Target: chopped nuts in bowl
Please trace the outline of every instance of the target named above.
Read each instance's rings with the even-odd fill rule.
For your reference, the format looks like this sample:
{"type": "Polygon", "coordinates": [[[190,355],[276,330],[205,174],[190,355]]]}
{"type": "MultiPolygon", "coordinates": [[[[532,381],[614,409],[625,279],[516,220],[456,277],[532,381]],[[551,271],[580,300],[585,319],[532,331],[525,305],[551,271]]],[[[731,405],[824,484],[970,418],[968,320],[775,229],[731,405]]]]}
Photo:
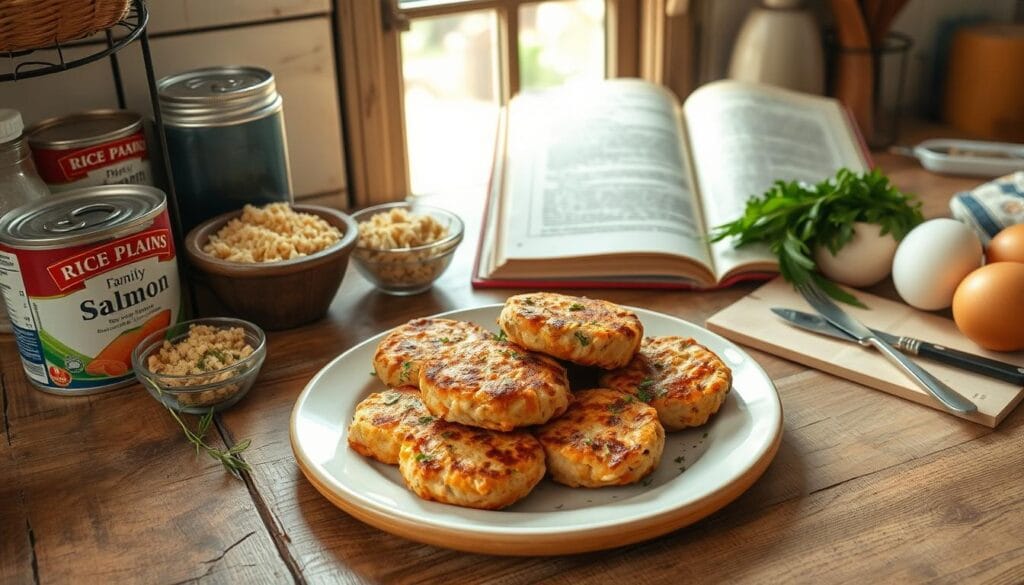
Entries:
{"type": "Polygon", "coordinates": [[[400,296],[416,294],[428,290],[449,264],[463,236],[463,223],[459,217],[446,210],[416,203],[401,202],[373,206],[354,213],[352,217],[359,225],[359,236],[353,257],[360,273],[383,292],[400,296]]]}
{"type": "Polygon", "coordinates": [[[266,355],[266,341],[264,333],[258,326],[243,320],[228,318],[202,318],[175,324],[155,332],[141,341],[132,352],[132,363],[137,378],[152,396],[169,408],[179,412],[198,414],[226,409],[236,403],[249,391],[259,372],[266,355]]]}

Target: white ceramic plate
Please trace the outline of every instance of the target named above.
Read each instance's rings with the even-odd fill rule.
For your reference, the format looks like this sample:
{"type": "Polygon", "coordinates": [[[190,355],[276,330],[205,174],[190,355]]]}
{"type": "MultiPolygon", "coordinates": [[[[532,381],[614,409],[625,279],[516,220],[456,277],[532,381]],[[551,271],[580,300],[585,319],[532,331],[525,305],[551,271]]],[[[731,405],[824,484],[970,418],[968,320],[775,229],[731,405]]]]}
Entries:
{"type": "MultiPolygon", "coordinates": [[[[656,472],[641,484],[597,489],[569,488],[544,479],[529,496],[503,511],[482,511],[421,500],[406,488],[396,466],[388,466],[363,457],[347,447],[346,431],[357,404],[370,393],[384,388],[372,374],[372,355],[386,332],[365,341],[334,359],[312,378],[297,400],[292,413],[290,438],[296,460],[308,480],[331,502],[365,523],[416,541],[474,552],[518,555],[563,554],[615,547],[658,536],[701,519],[735,499],[764,472],[777,450],[781,436],[782,414],[779,398],[770,378],[748,354],[727,340],[703,328],[671,316],[634,308],[644,325],[646,335],[689,335],[718,354],[733,371],[733,388],[719,412],[704,427],[668,434],[662,460],[656,472]]],[[[438,316],[477,323],[494,331],[501,304],[444,313],[438,316]]]]}

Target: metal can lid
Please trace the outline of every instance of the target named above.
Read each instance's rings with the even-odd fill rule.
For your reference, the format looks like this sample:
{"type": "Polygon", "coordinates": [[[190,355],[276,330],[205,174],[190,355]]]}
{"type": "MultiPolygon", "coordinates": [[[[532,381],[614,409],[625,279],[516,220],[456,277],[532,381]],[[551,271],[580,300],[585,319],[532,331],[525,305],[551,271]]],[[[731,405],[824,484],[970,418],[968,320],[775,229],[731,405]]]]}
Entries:
{"type": "Polygon", "coordinates": [[[108,109],[88,111],[44,120],[34,125],[26,131],[30,146],[37,148],[43,148],[63,150],[90,146],[103,143],[130,135],[140,130],[142,126],[142,120],[139,114],[130,111],[108,109]]]}
{"type": "Polygon", "coordinates": [[[158,83],[158,92],[164,122],[170,125],[191,127],[232,125],[258,118],[281,106],[281,97],[277,92],[273,74],[264,69],[244,66],[224,66],[192,70],[163,78],[158,83]]]}
{"type": "Polygon", "coordinates": [[[0,242],[15,248],[30,249],[53,249],[113,239],[139,231],[151,223],[166,207],[166,197],[162,191],[151,186],[118,184],[83,188],[63,192],[59,197],[48,198],[13,209],[0,219],[0,242]]]}

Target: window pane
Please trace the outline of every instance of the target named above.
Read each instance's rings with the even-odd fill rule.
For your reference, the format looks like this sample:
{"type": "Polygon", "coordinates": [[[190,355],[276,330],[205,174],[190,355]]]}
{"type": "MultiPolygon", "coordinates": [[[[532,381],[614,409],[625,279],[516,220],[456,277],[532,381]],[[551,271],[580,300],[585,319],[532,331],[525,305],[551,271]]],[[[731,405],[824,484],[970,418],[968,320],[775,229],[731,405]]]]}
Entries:
{"type": "Polygon", "coordinates": [[[434,192],[472,191],[483,194],[490,173],[499,109],[497,62],[497,17],[494,11],[477,11],[455,15],[412,20],[410,29],[401,35],[407,134],[411,187],[414,195],[434,192]]]}
{"type": "Polygon", "coordinates": [[[520,25],[519,47],[521,90],[538,89],[586,80],[602,79],[605,75],[605,0],[559,0],[524,5],[520,7],[520,25]]]}

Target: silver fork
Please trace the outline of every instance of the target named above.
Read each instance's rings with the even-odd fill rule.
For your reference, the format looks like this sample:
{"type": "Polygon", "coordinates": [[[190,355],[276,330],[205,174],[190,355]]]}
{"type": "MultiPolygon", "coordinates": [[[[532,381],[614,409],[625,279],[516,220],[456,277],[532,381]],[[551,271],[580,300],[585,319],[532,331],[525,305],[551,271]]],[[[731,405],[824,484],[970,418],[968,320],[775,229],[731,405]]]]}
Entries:
{"type": "Polygon", "coordinates": [[[812,307],[829,322],[857,339],[861,345],[874,347],[899,367],[921,387],[938,400],[949,410],[960,413],[969,413],[978,410],[975,404],[936,378],[876,335],[872,331],[840,309],[816,284],[810,282],[796,287],[812,307]]]}

